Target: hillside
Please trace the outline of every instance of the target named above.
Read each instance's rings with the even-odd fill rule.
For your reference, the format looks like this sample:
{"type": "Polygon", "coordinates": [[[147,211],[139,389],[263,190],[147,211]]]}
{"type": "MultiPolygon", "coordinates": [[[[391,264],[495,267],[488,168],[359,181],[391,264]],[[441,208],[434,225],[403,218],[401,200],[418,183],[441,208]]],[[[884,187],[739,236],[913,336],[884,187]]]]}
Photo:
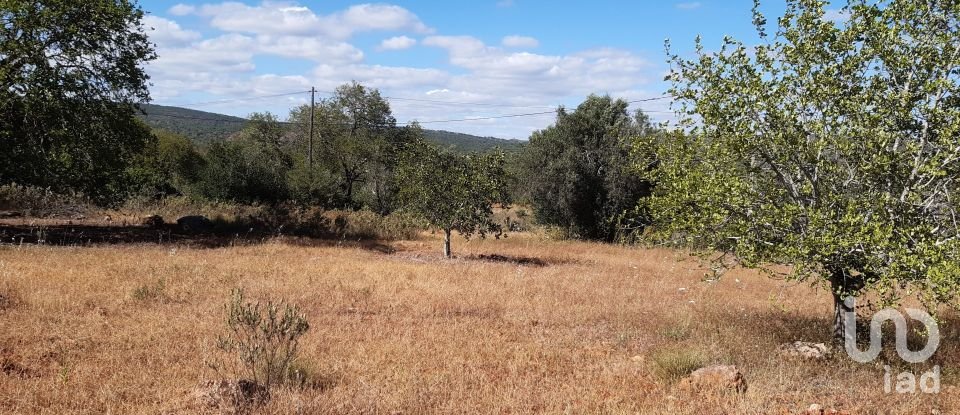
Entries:
{"type": "Polygon", "coordinates": [[[505,151],[512,151],[519,150],[525,143],[525,141],[510,139],[504,139],[492,137],[482,137],[473,135],[442,130],[434,130],[424,129],[426,139],[442,147],[450,148],[455,151],[468,152],[482,152],[491,150],[498,147],[505,151]]]}
{"type": "Polygon", "coordinates": [[[186,137],[198,144],[208,144],[214,141],[224,139],[237,132],[243,127],[245,122],[243,118],[178,107],[151,105],[142,106],[147,115],[141,116],[149,126],[153,128],[166,130],[186,137]]]}
{"type": "MultiPolygon", "coordinates": [[[[147,115],[142,116],[146,123],[153,128],[162,129],[182,135],[201,145],[224,139],[241,130],[245,122],[244,118],[202,111],[170,106],[152,105],[148,104],[143,107],[147,115]]],[[[441,147],[461,152],[482,152],[491,150],[498,147],[506,151],[515,151],[522,147],[525,142],[520,140],[505,139],[490,137],[482,137],[468,134],[439,130],[424,129],[425,138],[441,147]]]]}

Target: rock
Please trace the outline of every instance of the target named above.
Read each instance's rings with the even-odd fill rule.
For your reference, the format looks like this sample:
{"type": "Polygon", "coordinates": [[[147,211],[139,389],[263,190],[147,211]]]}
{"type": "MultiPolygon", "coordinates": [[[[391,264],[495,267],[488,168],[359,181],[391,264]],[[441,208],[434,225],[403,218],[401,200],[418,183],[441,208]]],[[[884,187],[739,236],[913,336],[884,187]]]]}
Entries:
{"type": "Polygon", "coordinates": [[[212,408],[233,412],[243,412],[252,407],[266,403],[270,399],[269,391],[263,386],[251,380],[242,379],[234,380],[205,381],[194,390],[193,395],[197,404],[205,407],[212,408]]]}
{"type": "Polygon", "coordinates": [[[23,216],[22,212],[16,211],[0,211],[0,219],[9,218],[18,218],[23,216]]]}
{"type": "Polygon", "coordinates": [[[785,343],[779,346],[778,350],[781,356],[792,357],[798,357],[808,359],[823,359],[829,356],[831,352],[830,347],[823,343],[806,342],[800,341],[796,341],[791,343],[785,343]]]}
{"type": "Polygon", "coordinates": [[[680,381],[679,388],[693,391],[708,390],[732,390],[743,394],[747,388],[747,383],[742,373],[734,365],[714,365],[698,369],[685,378],[680,381]]]}
{"type": "Polygon", "coordinates": [[[141,224],[148,227],[153,228],[158,228],[163,226],[165,222],[161,215],[150,215],[145,217],[141,220],[141,224]]]}
{"type": "Polygon", "coordinates": [[[822,406],[818,404],[811,404],[809,408],[807,409],[807,413],[814,413],[818,414],[822,412],[822,406]]]}
{"type": "Polygon", "coordinates": [[[180,228],[185,231],[194,231],[192,232],[206,231],[212,229],[213,225],[211,221],[205,217],[200,215],[191,215],[189,216],[184,216],[178,219],[177,218],[177,223],[180,228]]]}

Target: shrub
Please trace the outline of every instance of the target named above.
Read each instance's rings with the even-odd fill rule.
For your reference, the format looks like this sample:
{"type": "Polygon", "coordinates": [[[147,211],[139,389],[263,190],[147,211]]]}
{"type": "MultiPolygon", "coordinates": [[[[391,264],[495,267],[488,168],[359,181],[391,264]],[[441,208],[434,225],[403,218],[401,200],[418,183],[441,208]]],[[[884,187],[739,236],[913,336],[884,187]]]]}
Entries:
{"type": "Polygon", "coordinates": [[[656,352],[652,354],[651,359],[654,365],[652,369],[659,378],[669,381],[675,381],[683,377],[688,375],[695,370],[701,367],[706,363],[706,359],[700,352],[687,349],[670,349],[656,352]]]}
{"type": "Polygon", "coordinates": [[[165,288],[166,290],[165,282],[163,279],[159,279],[151,284],[144,284],[137,287],[132,291],[131,297],[137,301],[147,301],[165,299],[166,297],[165,288]]]}
{"type": "Polygon", "coordinates": [[[290,365],[297,358],[299,339],[309,328],[308,321],[298,306],[288,304],[283,301],[269,301],[265,304],[246,301],[242,289],[235,289],[226,307],[227,317],[227,334],[218,338],[218,347],[226,353],[235,353],[244,371],[251,379],[269,389],[273,384],[300,381],[291,377],[296,372],[291,370],[290,365]]]}
{"type": "Polygon", "coordinates": [[[69,216],[85,213],[93,210],[93,203],[80,193],[63,194],[54,192],[49,188],[44,188],[32,186],[26,186],[14,183],[0,186],[0,210],[16,210],[27,216],[41,217],[58,215],[69,216]]]}
{"type": "Polygon", "coordinates": [[[398,211],[385,216],[368,210],[346,211],[334,212],[333,230],[340,238],[359,239],[406,240],[415,238],[426,226],[421,220],[410,214],[398,211]]]}
{"type": "Polygon", "coordinates": [[[119,213],[137,217],[155,214],[174,220],[182,216],[193,215],[202,215],[212,219],[220,216],[229,218],[253,216],[260,214],[265,208],[259,205],[244,205],[230,202],[202,200],[184,196],[170,196],[159,199],[144,197],[139,197],[128,199],[119,213]]]}

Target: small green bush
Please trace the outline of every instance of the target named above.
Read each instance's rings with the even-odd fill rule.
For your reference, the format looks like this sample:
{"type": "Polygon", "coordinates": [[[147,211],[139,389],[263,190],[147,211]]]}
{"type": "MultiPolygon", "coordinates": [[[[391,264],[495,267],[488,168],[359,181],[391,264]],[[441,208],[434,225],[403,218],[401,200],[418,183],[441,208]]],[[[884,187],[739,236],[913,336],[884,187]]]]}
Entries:
{"type": "Polygon", "coordinates": [[[686,349],[668,349],[655,352],[650,356],[653,363],[652,369],[655,375],[664,380],[671,381],[675,381],[683,377],[688,375],[695,370],[705,365],[706,359],[703,354],[697,351],[686,349]]]}
{"type": "Polygon", "coordinates": [[[218,347],[223,351],[231,354],[235,353],[244,372],[252,380],[269,389],[272,385],[284,383],[302,382],[291,376],[297,374],[290,369],[297,356],[300,337],[309,330],[308,321],[298,306],[288,304],[282,301],[268,301],[264,304],[246,301],[242,290],[236,288],[226,306],[226,317],[227,334],[218,338],[218,347]]]}
{"type": "Polygon", "coordinates": [[[166,290],[165,282],[163,279],[159,279],[151,284],[145,284],[137,286],[132,292],[131,296],[134,300],[143,302],[144,301],[162,300],[167,298],[165,290],[166,290]]]}

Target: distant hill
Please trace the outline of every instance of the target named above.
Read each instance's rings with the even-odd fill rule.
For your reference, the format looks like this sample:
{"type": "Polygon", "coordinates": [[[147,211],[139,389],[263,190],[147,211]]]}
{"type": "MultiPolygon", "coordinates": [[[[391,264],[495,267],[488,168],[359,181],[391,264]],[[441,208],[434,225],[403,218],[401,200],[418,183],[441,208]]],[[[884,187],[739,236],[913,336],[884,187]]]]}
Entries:
{"type": "Polygon", "coordinates": [[[204,145],[219,140],[225,139],[241,130],[246,122],[243,118],[177,107],[154,105],[149,104],[142,106],[147,115],[141,117],[150,127],[169,131],[186,137],[198,144],[204,145]]]}
{"type": "Polygon", "coordinates": [[[439,130],[433,130],[425,129],[424,134],[426,139],[442,147],[450,148],[455,151],[466,152],[483,152],[491,150],[498,147],[506,152],[515,151],[519,150],[525,143],[525,141],[510,139],[504,139],[492,137],[482,137],[468,134],[439,130]]]}
{"type": "MultiPolygon", "coordinates": [[[[244,118],[178,107],[154,105],[149,104],[142,107],[147,114],[141,117],[150,127],[165,130],[185,136],[198,144],[203,145],[219,140],[223,140],[240,131],[243,127],[245,122],[244,118]]],[[[526,142],[519,140],[484,137],[461,133],[439,130],[424,129],[425,138],[441,147],[460,152],[480,152],[489,151],[498,147],[508,152],[519,150],[526,142]]]]}

